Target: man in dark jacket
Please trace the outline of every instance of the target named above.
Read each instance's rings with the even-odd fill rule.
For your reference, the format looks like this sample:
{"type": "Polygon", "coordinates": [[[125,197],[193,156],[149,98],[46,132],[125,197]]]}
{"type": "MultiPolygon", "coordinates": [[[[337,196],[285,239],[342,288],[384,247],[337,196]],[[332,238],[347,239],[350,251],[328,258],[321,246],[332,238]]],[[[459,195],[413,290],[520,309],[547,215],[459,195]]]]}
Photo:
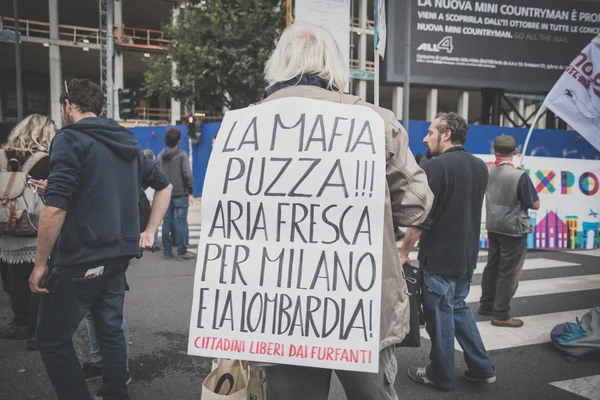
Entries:
{"type": "Polygon", "coordinates": [[[103,384],[96,399],[128,399],[125,338],[122,328],[125,282],[124,275],[130,259],[140,254],[141,248],[152,248],[154,235],[169,204],[171,187],[165,174],[144,156],[132,133],[112,120],[98,118],[104,104],[104,96],[98,85],[86,79],[75,79],[66,83],[60,98],[63,119],[67,125],[57,134],[52,144],[50,155],[50,173],[46,190],[46,204],[41,213],[39,224],[37,254],[30,282],[31,291],[41,295],[36,339],[51,382],[60,400],[89,400],[90,396],[79,361],[73,348],[72,337],[86,313],[91,312],[97,331],[103,358],[103,384]],[[147,229],[140,235],[138,200],[142,186],[151,186],[156,192],[147,229]],[[51,255],[51,267],[49,271],[48,260],[51,255]]]}
{"type": "Polygon", "coordinates": [[[478,257],[482,206],[488,179],[487,167],[483,161],[468,153],[463,146],[466,141],[468,128],[466,121],[455,113],[442,113],[433,121],[423,141],[432,157],[424,167],[434,198],[432,209],[425,223],[407,230],[400,256],[402,264],[409,262],[408,254],[422,233],[419,250],[419,266],[423,272],[423,301],[427,331],[431,339],[430,363],[427,367],[409,368],[408,375],[418,383],[446,390],[453,389],[455,372],[454,351],[455,336],[463,349],[468,368],[464,375],[468,380],[480,383],[491,383],[496,380],[494,366],[483,345],[473,314],[465,302],[470,290],[470,284],[478,257]]]}
{"type": "Polygon", "coordinates": [[[163,221],[162,234],[163,250],[165,259],[170,259],[173,257],[172,250],[172,243],[170,239],[171,223],[175,226],[175,236],[178,248],[177,257],[178,260],[187,260],[194,259],[196,255],[187,251],[187,240],[188,224],[187,219],[189,206],[193,205],[193,177],[187,153],[179,148],[181,137],[181,132],[175,128],[169,128],[165,134],[165,141],[167,148],[160,153],[158,157],[158,164],[167,175],[173,187],[172,195],[170,205],[163,221]]]}

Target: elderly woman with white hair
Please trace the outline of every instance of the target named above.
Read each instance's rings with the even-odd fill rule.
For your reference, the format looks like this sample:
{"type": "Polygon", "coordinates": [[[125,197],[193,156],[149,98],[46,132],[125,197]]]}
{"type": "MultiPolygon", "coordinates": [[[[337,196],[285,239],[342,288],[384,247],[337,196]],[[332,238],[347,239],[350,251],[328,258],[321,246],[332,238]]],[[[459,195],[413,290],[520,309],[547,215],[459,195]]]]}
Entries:
{"type": "MultiPolygon", "coordinates": [[[[409,330],[409,301],[400,258],[394,236],[394,224],[402,226],[414,226],[425,222],[432,205],[433,195],[429,188],[425,174],[418,166],[408,147],[408,136],[391,111],[371,105],[354,96],[343,93],[349,78],[348,67],[331,33],[326,29],[316,25],[296,23],[285,30],[265,68],[265,76],[270,86],[266,89],[263,102],[289,97],[300,97],[358,105],[371,108],[381,115],[385,123],[385,132],[379,132],[386,139],[387,183],[385,209],[381,310],[379,373],[366,373],[347,371],[335,371],[349,400],[397,400],[394,384],[397,373],[397,364],[394,352],[395,345],[400,344],[409,330]]],[[[298,400],[302,399],[327,400],[332,370],[284,365],[277,365],[265,368],[267,383],[267,397],[274,399],[298,400]]]]}

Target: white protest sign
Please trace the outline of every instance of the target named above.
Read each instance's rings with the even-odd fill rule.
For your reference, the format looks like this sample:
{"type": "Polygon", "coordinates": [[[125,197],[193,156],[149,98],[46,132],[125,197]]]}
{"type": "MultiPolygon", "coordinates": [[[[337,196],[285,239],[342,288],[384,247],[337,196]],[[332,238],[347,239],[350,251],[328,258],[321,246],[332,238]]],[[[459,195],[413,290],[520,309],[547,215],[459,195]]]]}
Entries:
{"type": "Polygon", "coordinates": [[[189,354],[195,355],[370,372],[378,371],[383,231],[386,176],[384,122],[376,112],[366,107],[298,98],[286,98],[227,113],[220,129],[208,167],[202,201],[202,227],[195,277],[188,349],[189,354]]]}

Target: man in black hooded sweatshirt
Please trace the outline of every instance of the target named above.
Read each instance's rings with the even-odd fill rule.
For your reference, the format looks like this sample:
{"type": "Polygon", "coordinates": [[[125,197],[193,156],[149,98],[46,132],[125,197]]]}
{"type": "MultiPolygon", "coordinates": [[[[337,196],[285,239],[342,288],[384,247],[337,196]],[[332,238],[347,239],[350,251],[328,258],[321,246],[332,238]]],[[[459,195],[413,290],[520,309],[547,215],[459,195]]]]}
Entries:
{"type": "Polygon", "coordinates": [[[80,364],[73,347],[72,337],[86,313],[91,312],[103,358],[103,384],[95,398],[107,400],[128,399],[125,340],[122,328],[124,293],[124,275],[130,259],[140,254],[141,249],[152,247],[155,234],[170,202],[171,186],[166,176],[157,165],[146,158],[131,132],[109,119],[99,118],[104,102],[104,96],[99,86],[87,79],[75,79],[67,82],[60,97],[62,117],[66,124],[57,134],[52,144],[50,154],[50,173],[46,190],[46,202],[41,214],[38,231],[38,244],[35,265],[30,281],[31,291],[41,295],[36,338],[39,350],[51,382],[60,400],[91,400],[80,364]],[[149,186],[156,190],[147,229],[140,234],[138,201],[142,186],[149,186]],[[51,255],[51,270],[47,266],[51,255]]]}

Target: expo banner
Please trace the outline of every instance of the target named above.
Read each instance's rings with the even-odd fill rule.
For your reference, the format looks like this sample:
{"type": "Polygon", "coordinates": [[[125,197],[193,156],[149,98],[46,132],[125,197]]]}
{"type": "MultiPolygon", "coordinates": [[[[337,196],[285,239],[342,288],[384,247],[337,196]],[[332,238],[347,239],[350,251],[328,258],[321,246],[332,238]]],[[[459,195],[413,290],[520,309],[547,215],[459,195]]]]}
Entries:
{"type": "Polygon", "coordinates": [[[195,275],[188,352],[193,355],[369,372],[378,371],[383,229],[386,180],[384,121],[376,112],[365,107],[297,98],[286,98],[227,113],[220,128],[208,168],[202,201],[202,229],[195,275]]]}
{"type": "MultiPolygon", "coordinates": [[[[412,38],[411,81],[418,84],[494,88],[521,91],[548,91],[580,50],[586,46],[600,31],[600,3],[592,1],[568,0],[498,0],[483,1],[462,0],[412,0],[412,38]]],[[[385,80],[390,83],[402,83],[404,74],[405,14],[407,0],[389,1],[388,28],[391,38],[386,59],[385,80]]]]}
{"type": "MultiPolygon", "coordinates": [[[[525,157],[525,164],[526,169],[539,195],[541,207],[538,211],[530,210],[530,215],[535,231],[528,236],[528,247],[532,249],[593,249],[599,247],[600,177],[600,162],[596,160],[582,160],[536,157],[525,157]]],[[[487,233],[485,229],[485,207],[484,207],[481,227],[480,248],[488,248],[487,233]]],[[[493,155],[477,155],[491,166],[495,158],[493,155]]]]}

